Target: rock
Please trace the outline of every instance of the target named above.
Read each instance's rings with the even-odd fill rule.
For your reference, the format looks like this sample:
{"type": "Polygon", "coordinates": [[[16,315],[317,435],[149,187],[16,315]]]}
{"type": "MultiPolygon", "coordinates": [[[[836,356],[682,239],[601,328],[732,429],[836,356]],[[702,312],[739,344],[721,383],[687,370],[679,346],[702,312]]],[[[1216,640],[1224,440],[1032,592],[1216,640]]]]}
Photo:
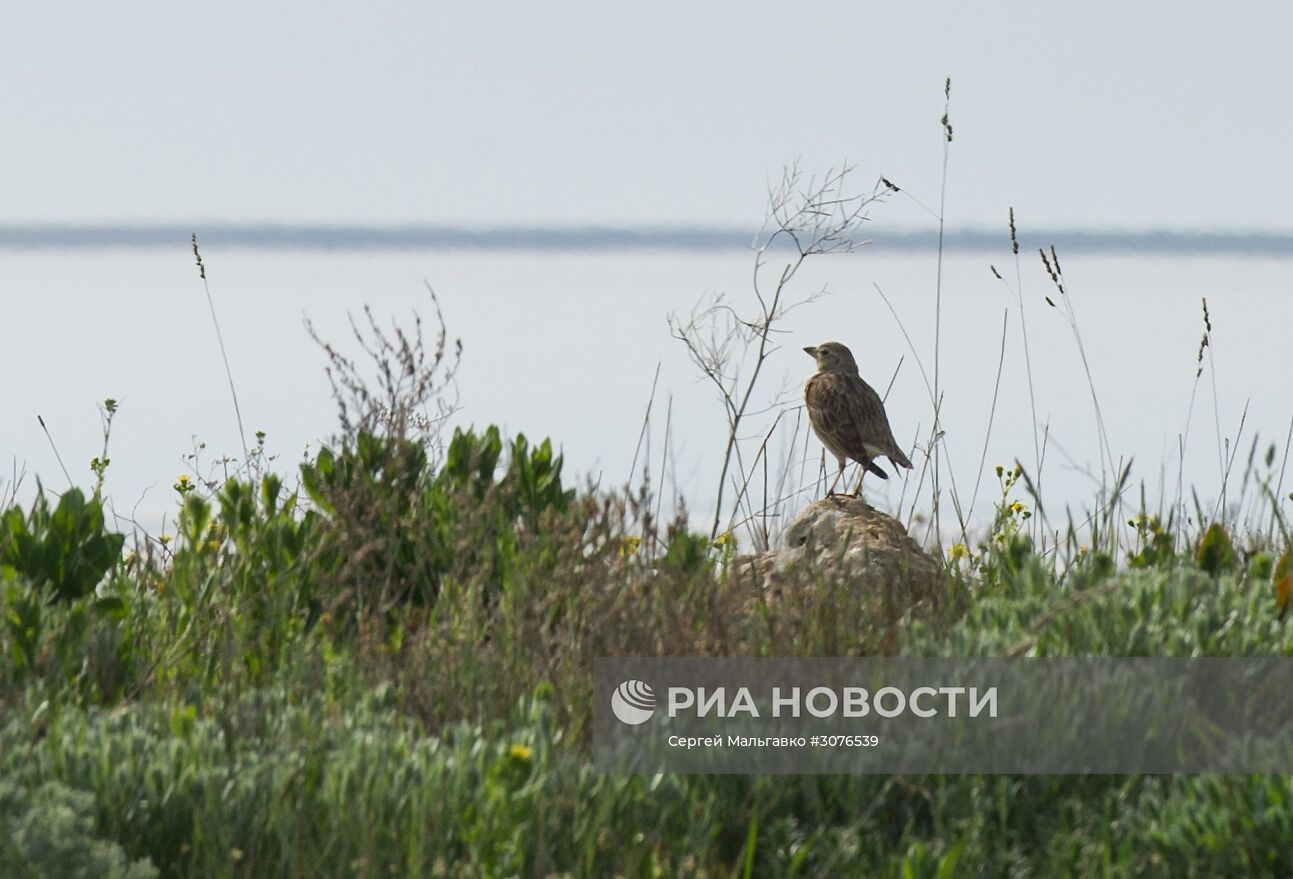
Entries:
{"type": "Polygon", "coordinates": [[[731,570],[739,582],[755,581],[770,604],[793,588],[810,588],[814,582],[830,582],[863,591],[891,596],[907,607],[931,600],[935,602],[942,596],[945,574],[941,563],[922,549],[897,520],[869,506],[864,500],[839,495],[816,500],[800,513],[785,533],[785,547],[735,559],[731,570]]]}

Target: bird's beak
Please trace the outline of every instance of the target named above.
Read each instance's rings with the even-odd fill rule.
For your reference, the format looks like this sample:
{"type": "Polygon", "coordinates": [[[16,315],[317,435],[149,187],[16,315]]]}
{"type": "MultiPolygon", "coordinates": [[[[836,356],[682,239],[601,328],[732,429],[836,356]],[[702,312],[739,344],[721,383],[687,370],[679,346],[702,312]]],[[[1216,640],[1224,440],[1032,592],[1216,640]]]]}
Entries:
{"type": "Polygon", "coordinates": [[[803,348],[804,352],[811,356],[815,358],[817,350],[817,348],[812,346],[807,347],[803,348]]]}

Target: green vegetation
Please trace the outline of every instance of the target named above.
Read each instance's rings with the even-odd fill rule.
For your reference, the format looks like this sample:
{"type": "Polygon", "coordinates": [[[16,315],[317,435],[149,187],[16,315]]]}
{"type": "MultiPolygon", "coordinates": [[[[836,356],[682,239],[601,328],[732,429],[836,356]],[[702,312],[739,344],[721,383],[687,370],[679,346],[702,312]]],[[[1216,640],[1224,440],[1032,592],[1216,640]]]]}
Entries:
{"type": "MultiPolygon", "coordinates": [[[[375,370],[366,371],[323,343],[340,419],[339,436],[293,474],[269,470],[262,435],[229,479],[182,473],[175,482],[175,535],[122,537],[109,523],[103,489],[114,400],[105,403],[104,446],[91,491],[47,492],[0,515],[0,876],[465,876],[904,876],[1286,876],[1293,873],[1293,790],[1287,777],[965,776],[601,776],[590,767],[593,656],[1003,656],[1291,656],[1293,636],[1284,618],[1292,588],[1281,464],[1249,456],[1236,507],[1187,516],[1183,500],[1126,515],[1128,467],[1116,468],[1102,436],[1101,491],[1087,520],[1059,528],[1037,502],[1045,444],[1034,427],[1035,468],[996,467],[1000,490],[986,535],[974,541],[955,488],[939,488],[939,410],[919,463],[931,473],[929,513],[950,500],[961,526],[945,555],[945,594],[910,603],[818,575],[771,602],[733,564],[738,540],[762,549],[773,537],[768,509],[801,493],[768,469],[768,439],[787,409],[748,407],[792,270],[749,321],[720,304],[672,328],[714,386],[730,417],[723,469],[735,489],[712,523],[663,522],[651,491],[575,485],[550,441],[506,440],[494,426],[439,441],[443,392],[458,358],[443,334],[427,349],[419,332],[354,329],[375,370]],[[711,322],[732,318],[733,349],[711,322]],[[727,512],[745,528],[719,531],[727,512]]],[[[886,180],[880,194],[841,201],[842,172],[808,193],[805,204],[774,203],[773,218],[803,258],[851,249],[846,236],[869,203],[900,191],[886,180]]],[[[1067,297],[1054,250],[1042,256],[1060,297],[1067,297]]]]}
{"type": "Polygon", "coordinates": [[[1286,875],[1293,866],[1293,794],[1285,777],[619,777],[594,774],[588,760],[591,656],[620,654],[868,655],[891,643],[901,652],[929,655],[1252,655],[1293,653],[1293,635],[1281,620],[1289,565],[1282,546],[1248,545],[1217,522],[1183,542],[1148,517],[1125,523],[1140,548],[1121,566],[1102,551],[1038,555],[1022,525],[1027,511],[1003,490],[993,535],[949,553],[949,595],[937,610],[900,607],[824,582],[772,607],[726,574],[732,540],[708,541],[680,521],[656,526],[646,498],[567,488],[560,455],[490,430],[456,433],[437,466],[403,431],[352,434],[302,466],[298,492],[273,473],[248,474],[212,487],[186,476],[176,482],[177,536],[121,556],[122,538],[106,526],[102,498],[73,491],[0,518],[0,652],[0,873],[13,876],[780,875],[1286,875]]]}

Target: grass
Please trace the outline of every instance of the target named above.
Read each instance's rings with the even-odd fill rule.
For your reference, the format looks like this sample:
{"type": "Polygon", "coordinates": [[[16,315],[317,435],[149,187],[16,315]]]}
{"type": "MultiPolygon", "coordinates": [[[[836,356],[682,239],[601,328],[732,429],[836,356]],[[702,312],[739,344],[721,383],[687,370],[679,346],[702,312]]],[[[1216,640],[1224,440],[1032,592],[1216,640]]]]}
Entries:
{"type": "MultiPolygon", "coordinates": [[[[591,658],[630,655],[1293,656],[1293,635],[1284,619],[1291,590],[1283,455],[1249,453],[1234,506],[1188,512],[1184,497],[1132,507],[1126,468],[1116,473],[1090,384],[1107,483],[1088,514],[1059,527],[1039,505],[1046,431],[1033,424],[1033,467],[997,466],[998,493],[980,538],[972,541],[964,522],[944,555],[946,600],[903,603],[813,573],[774,604],[737,575],[734,531],[745,521],[756,547],[775,537],[769,524],[813,488],[792,408],[776,394],[765,409],[757,379],[782,315],[802,302],[787,287],[804,258],[849,250],[865,208],[900,190],[887,180],[871,195],[847,196],[842,172],[793,195],[794,173],[774,195],[772,225],[755,244],[755,285],[775,239],[794,241],[791,261],[745,319],[722,302],[670,326],[715,389],[730,419],[722,457],[730,507],[697,528],[681,514],[665,522],[654,491],[579,484],[550,442],[505,437],[494,427],[442,433],[461,347],[440,331],[425,345],[420,326],[384,328],[369,311],[353,326],[360,362],[320,339],[338,408],[338,435],[295,472],[275,472],[260,443],[217,480],[183,475],[174,482],[175,537],[113,534],[102,489],[116,402],[104,403],[104,447],[91,485],[9,508],[0,519],[0,876],[907,876],[1282,876],[1293,872],[1293,793],[1287,777],[1001,776],[611,776],[590,767],[591,658]],[[793,434],[781,460],[769,450],[780,424],[793,434]]],[[[935,458],[942,436],[936,342],[930,438],[923,451],[935,511],[943,495],[962,508],[950,472],[946,489],[935,458]]],[[[1079,350],[1082,339],[1054,249],[1041,253],[1079,350]]],[[[1034,393],[1018,261],[1015,285],[1031,399],[1034,393]]],[[[650,406],[639,445],[650,459],[650,406]]],[[[661,472],[672,441],[668,414],[661,472]]]]}
{"type": "MultiPolygon", "coordinates": [[[[71,833],[52,819],[76,803],[78,848],[114,853],[118,876],[131,864],[178,876],[524,875],[1283,875],[1292,867],[1293,820],[1286,777],[626,777],[596,775],[588,759],[589,659],[607,654],[868,655],[881,646],[883,604],[824,581],[771,608],[723,574],[731,555],[678,522],[645,532],[636,500],[572,492],[558,484],[559,461],[549,459],[549,492],[539,500],[525,480],[545,454],[519,442],[483,468],[494,447],[488,434],[452,442],[445,468],[433,474],[421,463],[403,495],[398,470],[379,469],[371,488],[405,513],[406,528],[441,530],[438,543],[419,543],[388,582],[406,587],[358,596],[366,581],[345,566],[364,539],[319,510],[302,513],[269,475],[256,485],[231,480],[210,503],[194,490],[178,492],[179,532],[169,554],[108,560],[104,585],[63,599],[5,540],[3,654],[0,675],[0,775],[14,791],[0,817],[25,843],[0,848],[5,875],[67,875],[66,861],[45,861],[39,834],[71,833]]],[[[1119,570],[1105,554],[1089,552],[1064,571],[1037,553],[1004,491],[995,534],[974,565],[962,558],[950,568],[949,589],[970,590],[974,598],[952,614],[898,608],[896,653],[916,655],[1293,655],[1293,632],[1282,622],[1270,556],[1189,546],[1119,570]]],[[[49,516],[26,516],[43,546],[90,546],[102,531],[91,523],[63,541],[49,516]]]]}
{"type": "Polygon", "coordinates": [[[907,605],[818,577],[773,605],[736,576],[732,540],[712,540],[683,519],[659,523],[651,495],[572,487],[550,442],[506,441],[497,430],[457,431],[436,456],[413,412],[446,361],[405,338],[381,355],[424,366],[377,371],[402,384],[383,394],[339,383],[347,427],[291,479],[257,465],[218,485],[183,477],[175,482],[176,537],[164,542],[136,537],[128,553],[106,523],[100,485],[8,512],[0,522],[0,840],[3,875],[227,876],[872,875],[1283,875],[1293,868],[1293,811],[1286,777],[621,777],[593,773],[589,759],[591,657],[602,655],[1293,655],[1293,634],[1282,619],[1288,598],[1287,537],[1266,477],[1279,528],[1234,532],[1219,521],[1181,541],[1176,526],[1143,513],[1116,530],[1133,534],[1063,554],[1034,544],[1022,468],[1001,469],[992,527],[979,546],[956,545],[946,559],[948,600],[907,605]]]}

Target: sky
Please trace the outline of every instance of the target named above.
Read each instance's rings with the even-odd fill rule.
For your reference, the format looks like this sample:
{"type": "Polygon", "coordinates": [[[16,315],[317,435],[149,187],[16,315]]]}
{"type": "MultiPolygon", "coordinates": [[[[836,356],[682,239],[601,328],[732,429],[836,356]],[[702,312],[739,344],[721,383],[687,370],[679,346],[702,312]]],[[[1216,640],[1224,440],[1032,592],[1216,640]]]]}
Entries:
{"type": "MultiPolygon", "coordinates": [[[[95,401],[124,400],[113,480],[124,498],[163,496],[195,435],[225,454],[241,447],[222,404],[228,386],[186,240],[190,228],[201,234],[234,370],[252,421],[268,430],[287,462],[333,425],[317,353],[299,325],[303,312],[343,333],[345,312],[371,301],[387,316],[423,299],[423,279],[433,282],[468,353],[461,380],[468,420],[555,437],[577,473],[628,472],[654,367],[667,363],[660,400],[677,393],[677,415],[694,427],[689,455],[708,467],[705,412],[719,415],[665,329],[664,317],[718,291],[749,300],[749,255],[736,244],[701,254],[457,252],[452,246],[390,253],[250,252],[208,233],[217,223],[541,227],[759,228],[769,187],[789,161],[816,175],[847,160],[861,192],[883,175],[903,191],[873,212],[876,248],[822,265],[820,281],[840,293],[812,309],[777,368],[796,388],[807,365],[796,347],[832,336],[851,342],[870,376],[890,374],[908,352],[875,288],[882,286],[925,351],[939,279],[957,359],[957,451],[977,467],[979,419],[998,360],[1001,311],[1015,302],[986,264],[1009,257],[1003,233],[993,255],[960,254],[943,269],[930,255],[890,249],[883,235],[897,228],[928,236],[944,185],[948,226],[1002,233],[1012,205],[1023,235],[1055,229],[1070,288],[1081,300],[1112,427],[1139,461],[1169,461],[1195,377],[1200,298],[1209,296],[1218,333],[1221,403],[1214,412],[1216,446],[1246,414],[1248,435],[1287,437],[1290,393],[1267,366],[1287,309],[1286,263],[1237,252],[1213,261],[1192,242],[1133,262],[1068,254],[1079,230],[1284,235],[1279,256],[1289,255],[1293,115],[1284,111],[1293,74],[1293,5],[1135,2],[849,3],[330,3],[262,3],[0,4],[0,317],[24,329],[0,349],[0,365],[48,361],[50,337],[74,353],[40,381],[12,389],[0,435],[0,468],[13,459],[50,481],[60,469],[35,416],[46,418],[81,479],[102,442],[95,401]],[[1,245],[40,224],[153,225],[185,232],[162,247],[39,251],[1,245]],[[578,394],[588,363],[613,363],[591,407],[578,394]],[[951,145],[940,123],[950,76],[951,145]],[[1145,408],[1145,386],[1178,391],[1145,408]],[[593,410],[598,424],[574,434],[568,424],[593,410]],[[1154,384],[1125,382],[1161,367],[1154,384]],[[534,387],[514,381],[517,362],[534,387]]],[[[1055,431],[1079,463],[1092,460],[1083,380],[1059,314],[1042,311],[1033,330],[1056,358],[1055,431]]],[[[923,419],[923,389],[909,361],[890,410],[907,437],[923,419]]],[[[1050,283],[1032,255],[1020,283],[1038,310],[1050,283]]],[[[1001,461],[1020,450],[1019,430],[1000,428],[1001,461]]]]}
{"type": "MultiPolygon", "coordinates": [[[[816,172],[848,160],[866,185],[883,174],[928,204],[938,204],[944,154],[940,125],[945,76],[953,81],[945,211],[950,225],[999,226],[1012,205],[1025,225],[1069,228],[1290,231],[1292,115],[1284,111],[1293,62],[1284,42],[1293,25],[1293,7],[1277,3],[1088,2],[1041,7],[1032,1],[982,4],[811,3],[333,3],[317,2],[78,4],[3,4],[0,14],[0,113],[0,223],[173,221],[505,224],[758,225],[769,184],[790,160],[816,172]]],[[[929,222],[912,201],[888,208],[897,226],[929,222]]]]}

